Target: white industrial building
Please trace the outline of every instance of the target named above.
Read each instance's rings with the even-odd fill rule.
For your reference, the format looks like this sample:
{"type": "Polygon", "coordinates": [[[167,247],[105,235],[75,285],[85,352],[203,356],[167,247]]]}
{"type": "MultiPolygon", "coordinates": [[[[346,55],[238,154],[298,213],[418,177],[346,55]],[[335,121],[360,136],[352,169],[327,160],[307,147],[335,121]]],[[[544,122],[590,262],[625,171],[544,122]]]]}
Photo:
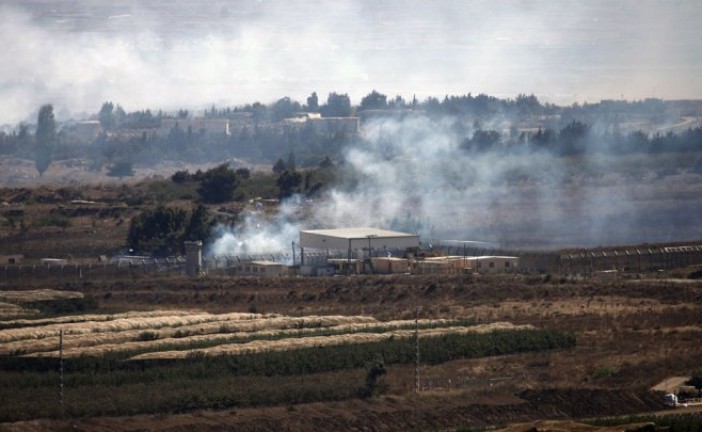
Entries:
{"type": "Polygon", "coordinates": [[[318,263],[310,262],[305,262],[305,250],[325,251],[329,253],[334,252],[337,257],[344,255],[344,259],[326,259],[326,265],[332,264],[335,273],[358,273],[373,272],[372,256],[394,256],[404,257],[417,251],[420,245],[418,235],[369,227],[310,230],[300,231],[300,245],[302,253],[301,272],[305,274],[320,274],[318,263]]]}
{"type": "Polygon", "coordinates": [[[398,251],[404,254],[408,249],[415,250],[419,248],[419,236],[401,232],[365,227],[351,228],[308,230],[300,231],[300,245],[302,249],[314,249],[344,251],[371,250],[377,253],[381,251],[398,251]]]}

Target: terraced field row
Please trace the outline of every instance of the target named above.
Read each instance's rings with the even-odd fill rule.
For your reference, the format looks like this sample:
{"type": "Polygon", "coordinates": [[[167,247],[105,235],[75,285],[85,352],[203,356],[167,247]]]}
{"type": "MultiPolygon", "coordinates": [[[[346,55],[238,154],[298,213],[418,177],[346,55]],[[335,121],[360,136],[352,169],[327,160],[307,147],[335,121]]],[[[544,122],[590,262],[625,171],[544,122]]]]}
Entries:
{"type": "Polygon", "coordinates": [[[60,357],[59,345],[62,338],[63,357],[98,356],[110,353],[133,353],[136,359],[174,359],[197,355],[239,354],[266,351],[281,351],[323,346],[374,342],[395,338],[413,338],[415,325],[420,329],[420,337],[431,337],[446,334],[460,334],[468,332],[487,332],[499,329],[523,329],[529,326],[515,326],[507,323],[473,326],[467,321],[455,320],[399,320],[382,322],[369,316],[312,316],[296,317],[273,314],[232,313],[214,314],[198,311],[168,311],[131,312],[108,315],[97,314],[65,316],[34,320],[26,319],[3,322],[7,328],[0,330],[0,355],[19,355],[25,357],[60,357]]]}

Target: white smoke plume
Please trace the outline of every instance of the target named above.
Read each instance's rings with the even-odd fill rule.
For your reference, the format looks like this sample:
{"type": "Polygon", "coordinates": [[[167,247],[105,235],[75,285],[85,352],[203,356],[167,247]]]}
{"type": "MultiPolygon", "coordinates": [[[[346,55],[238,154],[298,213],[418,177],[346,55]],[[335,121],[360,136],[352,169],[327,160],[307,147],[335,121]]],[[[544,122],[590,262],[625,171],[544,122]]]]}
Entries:
{"type": "MultiPolygon", "coordinates": [[[[342,166],[355,174],[351,185],[341,184],[307,207],[311,213],[302,217],[299,213],[299,198],[292,206],[284,203],[279,214],[269,224],[261,220],[247,221],[234,233],[228,234],[216,241],[212,251],[239,251],[277,247],[281,251],[290,250],[291,243],[298,240],[299,229],[369,226],[418,233],[425,244],[436,244],[444,240],[478,241],[509,248],[587,247],[685,239],[696,228],[688,223],[677,226],[675,212],[688,212],[696,201],[673,202],[665,191],[672,186],[667,179],[647,184],[639,180],[655,162],[643,154],[628,160],[632,167],[622,172],[609,155],[593,152],[575,156],[560,156],[519,143],[513,143],[514,148],[488,152],[473,152],[461,147],[464,136],[456,134],[452,119],[433,119],[420,115],[411,115],[401,119],[378,119],[364,124],[361,138],[347,149],[342,166]],[[658,223],[663,218],[671,227],[658,223]]],[[[702,181],[699,175],[690,175],[691,194],[702,181]]],[[[503,119],[497,117],[492,124],[500,124],[503,119]]]]}
{"type": "Polygon", "coordinates": [[[217,256],[261,256],[265,259],[270,259],[270,254],[292,254],[292,243],[297,241],[300,229],[298,212],[300,205],[300,197],[296,196],[281,203],[277,213],[272,217],[266,217],[260,210],[246,214],[242,222],[232,227],[228,227],[221,225],[216,228],[215,233],[216,238],[208,248],[207,254],[217,256]]]}

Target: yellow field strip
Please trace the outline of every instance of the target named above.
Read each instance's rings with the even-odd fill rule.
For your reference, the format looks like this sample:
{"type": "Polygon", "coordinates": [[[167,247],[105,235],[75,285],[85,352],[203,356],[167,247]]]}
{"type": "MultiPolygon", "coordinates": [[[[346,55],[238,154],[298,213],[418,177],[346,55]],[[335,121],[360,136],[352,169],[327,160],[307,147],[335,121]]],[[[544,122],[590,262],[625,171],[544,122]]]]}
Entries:
{"type": "Polygon", "coordinates": [[[28,326],[35,326],[53,324],[78,323],[82,322],[93,321],[97,322],[102,321],[111,321],[117,319],[151,317],[158,317],[178,315],[185,315],[201,314],[206,313],[200,310],[156,310],[154,311],[133,311],[124,313],[106,314],[89,314],[61,316],[48,318],[30,319],[19,319],[2,321],[2,325],[15,327],[28,326]]]}
{"type": "Polygon", "coordinates": [[[274,317],[278,315],[268,315],[264,316],[247,313],[211,314],[206,313],[190,315],[122,318],[98,322],[93,321],[49,324],[50,325],[7,329],[0,330],[0,344],[27,339],[39,339],[56,336],[60,330],[64,330],[64,335],[113,332],[119,332],[131,330],[152,330],[167,327],[180,327],[205,323],[238,320],[248,320],[263,317],[274,317]]]}
{"type": "MultiPolygon", "coordinates": [[[[275,340],[259,340],[241,344],[227,344],[214,347],[187,351],[169,351],[146,353],[132,357],[131,360],[183,359],[193,355],[215,356],[224,354],[229,355],[234,355],[267,351],[283,351],[315,347],[374,342],[378,342],[392,338],[410,338],[414,336],[414,330],[398,330],[384,333],[356,333],[343,335],[325,336],[316,336],[275,340]]],[[[502,322],[500,323],[486,324],[467,327],[451,327],[420,330],[419,335],[423,338],[451,334],[484,333],[500,330],[530,329],[534,326],[526,325],[514,325],[510,323],[502,322]]]]}
{"type": "MultiPolygon", "coordinates": [[[[375,318],[364,316],[318,316],[292,317],[272,315],[238,314],[230,314],[208,315],[209,320],[202,319],[202,315],[197,315],[198,319],[190,319],[195,323],[187,324],[179,317],[156,317],[161,319],[152,322],[152,327],[142,325],[135,329],[115,330],[106,331],[107,322],[90,322],[80,323],[83,327],[78,331],[73,327],[53,325],[16,329],[0,330],[0,340],[10,340],[0,344],[0,354],[29,353],[57,350],[58,344],[58,330],[64,328],[64,350],[69,349],[137,341],[144,332],[158,333],[158,338],[186,339],[190,336],[224,333],[251,332],[268,329],[303,328],[318,328],[346,324],[373,325],[379,323],[375,318]],[[167,319],[171,325],[165,327],[163,319],[167,319]]],[[[125,320],[128,324],[130,319],[119,319],[115,325],[119,328],[125,328],[125,320]]],[[[107,328],[114,329],[114,324],[107,328]]]]}
{"type": "MultiPolygon", "coordinates": [[[[297,337],[303,334],[314,334],[322,330],[330,330],[341,333],[346,332],[361,332],[367,329],[375,329],[379,327],[389,330],[414,325],[414,320],[408,320],[381,322],[352,322],[357,319],[366,317],[319,317],[324,319],[324,325],[320,327],[290,328],[286,329],[276,328],[257,330],[239,330],[235,333],[222,333],[202,334],[179,338],[165,337],[159,331],[159,338],[151,341],[135,341],[133,332],[129,332],[132,338],[123,342],[101,343],[95,343],[91,346],[74,344],[67,344],[64,338],[64,356],[68,358],[83,355],[101,355],[106,353],[141,349],[147,348],[156,349],[160,346],[186,346],[193,343],[208,341],[219,341],[223,344],[232,343],[237,339],[244,337],[259,338],[292,336],[297,337]]],[[[59,357],[57,349],[58,339],[54,338],[50,346],[47,341],[41,341],[41,347],[46,349],[34,349],[38,345],[28,346],[31,350],[24,357],[59,357]]],[[[419,320],[419,325],[444,324],[449,320],[419,320]]],[[[310,317],[306,317],[305,321],[310,321],[310,317]]],[[[97,338],[107,335],[101,335],[97,338]]]]}
{"type": "Polygon", "coordinates": [[[17,303],[24,303],[38,301],[44,301],[62,299],[82,298],[85,296],[82,293],[74,291],[64,291],[45,289],[39,290],[20,290],[0,291],[0,302],[17,303]]]}
{"type": "Polygon", "coordinates": [[[23,314],[36,313],[36,311],[31,311],[24,309],[20,306],[13,304],[4,302],[0,302],[0,318],[11,317],[15,317],[23,314]]]}

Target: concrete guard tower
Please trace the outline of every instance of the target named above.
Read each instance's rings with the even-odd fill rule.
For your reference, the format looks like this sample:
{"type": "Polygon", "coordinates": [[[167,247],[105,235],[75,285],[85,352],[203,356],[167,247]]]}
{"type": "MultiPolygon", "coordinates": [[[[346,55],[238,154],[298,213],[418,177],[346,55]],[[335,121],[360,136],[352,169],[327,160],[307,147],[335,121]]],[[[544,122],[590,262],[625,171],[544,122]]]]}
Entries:
{"type": "Polygon", "coordinates": [[[202,269],[202,241],[185,241],[184,244],[186,256],[186,275],[192,277],[197,277],[200,273],[202,269]]]}

